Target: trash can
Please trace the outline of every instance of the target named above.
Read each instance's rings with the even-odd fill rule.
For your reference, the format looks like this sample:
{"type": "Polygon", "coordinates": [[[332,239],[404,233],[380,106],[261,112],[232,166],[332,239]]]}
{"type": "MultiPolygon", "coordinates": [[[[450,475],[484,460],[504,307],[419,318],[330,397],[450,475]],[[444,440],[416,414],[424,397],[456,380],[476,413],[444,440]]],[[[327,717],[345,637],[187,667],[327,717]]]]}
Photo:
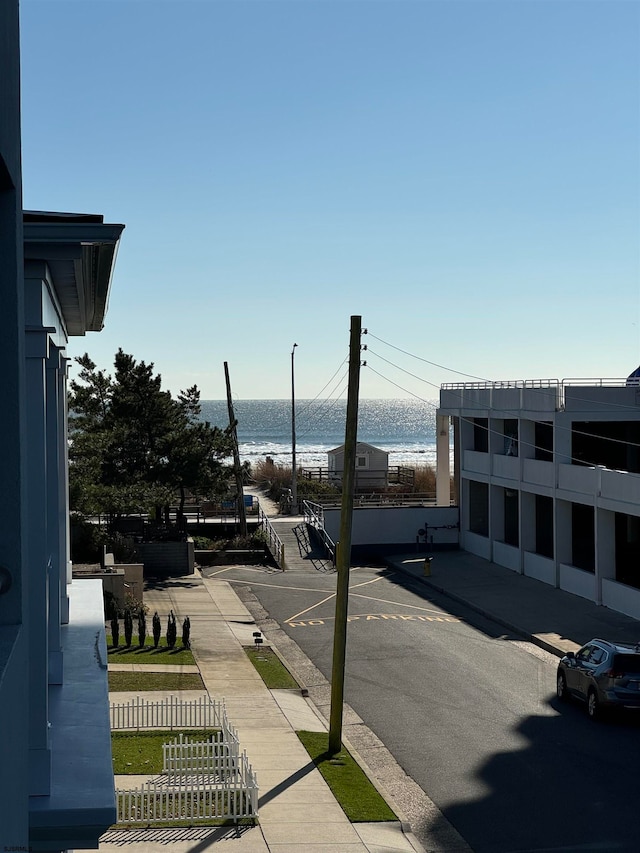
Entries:
{"type": "Polygon", "coordinates": [[[424,562],[424,576],[427,577],[431,576],[431,565],[433,558],[432,556],[426,556],[424,562]]]}

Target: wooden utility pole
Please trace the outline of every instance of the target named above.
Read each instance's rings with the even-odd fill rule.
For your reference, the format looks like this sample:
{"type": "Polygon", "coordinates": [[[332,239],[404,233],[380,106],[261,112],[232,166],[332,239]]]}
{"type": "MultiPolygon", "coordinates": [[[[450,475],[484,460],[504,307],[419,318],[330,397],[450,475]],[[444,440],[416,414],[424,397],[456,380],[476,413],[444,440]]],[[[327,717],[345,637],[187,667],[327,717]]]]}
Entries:
{"type": "Polygon", "coordinates": [[[351,316],[351,323],[348,391],[345,436],[340,529],[337,556],[337,583],[331,689],[330,724],[328,752],[331,756],[341,752],[342,740],[342,726],[349,582],[356,457],[361,337],[361,316],[351,316]]]}
{"type": "Polygon", "coordinates": [[[291,354],[291,398],[292,442],[292,463],[291,512],[294,516],[298,514],[297,477],[296,444],[295,409],[295,385],[294,362],[295,349],[298,345],[294,342],[291,354]]]}
{"type": "Polygon", "coordinates": [[[233,451],[234,465],[237,493],[237,507],[240,524],[240,535],[246,538],[248,534],[247,528],[246,513],[244,501],[242,474],[238,445],[236,422],[233,407],[229,374],[227,362],[224,362],[229,420],[233,444],[233,451]]]}

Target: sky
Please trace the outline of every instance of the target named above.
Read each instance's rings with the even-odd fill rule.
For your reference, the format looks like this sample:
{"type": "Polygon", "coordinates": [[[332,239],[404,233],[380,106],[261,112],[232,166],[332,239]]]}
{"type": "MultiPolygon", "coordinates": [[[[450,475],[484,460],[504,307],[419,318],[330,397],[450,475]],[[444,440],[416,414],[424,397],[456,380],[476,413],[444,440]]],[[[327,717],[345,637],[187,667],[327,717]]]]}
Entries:
{"type": "Polygon", "coordinates": [[[196,383],[203,399],[225,399],[225,361],[234,399],[290,398],[293,344],[296,399],[345,396],[351,317],[363,318],[360,398],[435,398],[442,383],[493,380],[625,377],[640,364],[640,3],[636,0],[21,0],[23,194],[25,209],[103,214],[105,222],[124,223],[104,331],[70,340],[69,356],[88,355],[110,373],[117,348],[153,365],[173,395],[196,383]]]}

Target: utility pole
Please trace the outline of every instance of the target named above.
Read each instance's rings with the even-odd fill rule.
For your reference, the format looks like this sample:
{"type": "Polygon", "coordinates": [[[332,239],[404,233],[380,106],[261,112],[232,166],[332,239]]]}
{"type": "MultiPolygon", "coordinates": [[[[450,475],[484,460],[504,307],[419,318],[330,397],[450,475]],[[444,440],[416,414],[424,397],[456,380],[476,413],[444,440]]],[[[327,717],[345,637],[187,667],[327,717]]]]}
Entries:
{"type": "Polygon", "coordinates": [[[236,482],[237,496],[237,507],[240,524],[240,535],[246,538],[248,534],[247,528],[246,513],[244,501],[242,474],[239,453],[237,434],[237,422],[235,418],[232,400],[228,364],[224,361],[224,366],[226,385],[229,420],[233,446],[234,469],[236,482]]]}
{"type": "Polygon", "coordinates": [[[337,553],[337,583],[331,689],[330,724],[328,750],[330,755],[337,755],[342,749],[342,726],[349,582],[356,454],[360,365],[361,316],[351,316],[351,323],[348,391],[345,436],[340,529],[337,553]]]}
{"type": "Polygon", "coordinates": [[[295,386],[294,363],[295,348],[298,346],[294,342],[291,354],[291,377],[292,423],[292,486],[291,490],[292,494],[291,511],[293,515],[298,515],[297,480],[296,445],[295,410],[295,386]]]}

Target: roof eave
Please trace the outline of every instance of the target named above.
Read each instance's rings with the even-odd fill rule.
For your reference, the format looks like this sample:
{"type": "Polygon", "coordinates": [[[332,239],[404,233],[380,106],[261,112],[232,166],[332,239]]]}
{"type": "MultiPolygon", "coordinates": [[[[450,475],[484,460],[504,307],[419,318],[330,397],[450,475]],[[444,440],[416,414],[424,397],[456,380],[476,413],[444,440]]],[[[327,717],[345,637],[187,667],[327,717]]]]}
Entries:
{"type": "Polygon", "coordinates": [[[60,215],[43,213],[41,218],[31,213],[24,223],[24,259],[41,260],[48,264],[67,331],[70,336],[83,335],[88,331],[100,331],[104,325],[117,250],[124,225],[95,222],[96,217],[85,217],[78,215],[74,221],[60,221],[51,218],[60,215]]]}

